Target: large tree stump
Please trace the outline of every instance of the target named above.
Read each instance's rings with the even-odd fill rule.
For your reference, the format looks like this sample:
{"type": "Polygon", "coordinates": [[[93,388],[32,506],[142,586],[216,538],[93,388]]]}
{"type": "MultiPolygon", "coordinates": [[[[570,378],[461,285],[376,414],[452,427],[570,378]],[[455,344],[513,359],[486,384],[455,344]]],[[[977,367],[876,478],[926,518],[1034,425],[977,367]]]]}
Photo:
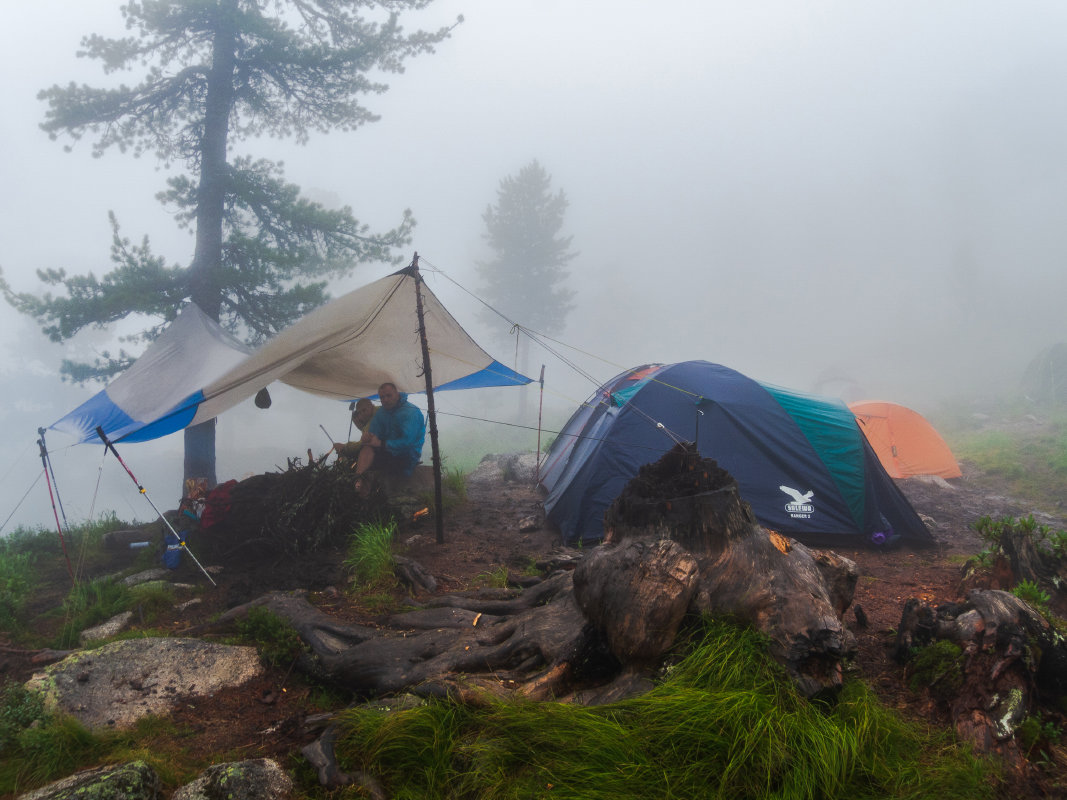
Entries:
{"type": "Polygon", "coordinates": [[[638,539],[628,541],[616,547],[597,548],[575,569],[574,586],[576,600],[590,621],[604,631],[611,650],[624,665],[647,666],[654,664],[671,646],[696,591],[698,583],[698,565],[695,559],[679,545],[669,540],[638,539]]]}
{"type": "Polygon", "coordinates": [[[702,459],[692,445],[678,445],[656,463],[643,467],[605,514],[606,548],[635,547],[647,553],[658,553],[653,570],[647,560],[624,554],[614,558],[604,555],[581,564],[575,574],[576,597],[588,618],[608,628],[608,642],[624,643],[614,652],[624,663],[638,655],[646,658],[662,647],[660,632],[633,620],[650,608],[674,625],[675,611],[666,598],[654,606],[649,597],[671,583],[661,578],[671,576],[677,583],[677,598],[691,596],[688,611],[729,616],[751,623],[771,639],[771,654],[784,665],[802,692],[809,696],[841,685],[841,663],[855,652],[855,639],[839,618],[851,603],[858,573],[853,561],[833,555],[818,558],[802,544],[760,527],[732,477],[711,459],[702,459]],[[588,574],[605,568],[613,578],[596,580],[588,574]],[[585,586],[614,585],[614,591],[589,592],[585,586]],[[695,592],[690,588],[691,562],[697,566],[695,592]],[[625,564],[631,564],[629,577],[617,575],[625,564]],[[656,543],[665,538],[674,542],[671,548],[656,543]],[[624,612],[629,601],[638,613],[624,612]]]}

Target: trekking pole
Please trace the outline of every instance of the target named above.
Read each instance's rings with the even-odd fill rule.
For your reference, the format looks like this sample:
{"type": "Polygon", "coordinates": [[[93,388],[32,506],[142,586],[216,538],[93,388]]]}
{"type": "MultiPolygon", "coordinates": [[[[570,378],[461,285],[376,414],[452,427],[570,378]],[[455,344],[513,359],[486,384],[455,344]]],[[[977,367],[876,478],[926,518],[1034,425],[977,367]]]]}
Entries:
{"type": "Polygon", "coordinates": [[[68,571],[74,585],[78,585],[74,574],[67,549],[63,531],[63,527],[59,519],[59,515],[56,508],[56,497],[53,493],[52,485],[52,481],[49,477],[49,467],[47,450],[45,445],[44,436],[44,429],[39,429],[40,438],[37,441],[40,451],[44,472],[59,536],[68,571]]]}
{"type": "Polygon", "coordinates": [[[352,401],[349,403],[350,419],[348,437],[347,441],[351,441],[353,422],[354,424],[354,413],[356,405],[356,401],[352,401]]]}
{"type": "Polygon", "coordinates": [[[46,428],[38,428],[38,433],[40,437],[40,444],[44,450],[46,467],[51,478],[52,483],[55,488],[55,495],[58,505],[60,514],[62,517],[64,526],[69,530],[70,526],[65,514],[65,510],[63,506],[58,487],[58,482],[54,473],[54,468],[48,455],[45,440],[46,428]]]}
{"type": "Polygon", "coordinates": [[[118,453],[113,444],[106,435],[101,425],[95,431],[104,443],[106,450],[110,450],[133,481],[140,492],[150,504],[157,515],[170,530],[182,548],[186,550],[194,562],[208,579],[214,587],[218,585],[187,546],[184,540],[160,511],[148,495],[146,490],[137,479],[118,453]]]}
{"type": "Polygon", "coordinates": [[[334,445],[334,440],[326,430],[324,426],[320,422],[319,426],[330,442],[330,450],[332,450],[334,445]]]}

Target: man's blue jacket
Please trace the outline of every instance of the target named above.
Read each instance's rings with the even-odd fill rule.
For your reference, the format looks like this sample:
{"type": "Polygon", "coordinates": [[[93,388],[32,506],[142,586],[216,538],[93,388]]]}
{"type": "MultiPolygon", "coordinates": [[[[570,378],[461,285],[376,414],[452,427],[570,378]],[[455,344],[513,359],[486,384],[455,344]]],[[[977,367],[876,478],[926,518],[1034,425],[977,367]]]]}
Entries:
{"type": "Polygon", "coordinates": [[[397,459],[405,475],[410,475],[420,459],[425,439],[425,420],[421,410],[407,400],[407,393],[400,393],[400,399],[396,407],[391,410],[381,407],[377,409],[368,426],[368,430],[381,440],[386,451],[397,459]]]}

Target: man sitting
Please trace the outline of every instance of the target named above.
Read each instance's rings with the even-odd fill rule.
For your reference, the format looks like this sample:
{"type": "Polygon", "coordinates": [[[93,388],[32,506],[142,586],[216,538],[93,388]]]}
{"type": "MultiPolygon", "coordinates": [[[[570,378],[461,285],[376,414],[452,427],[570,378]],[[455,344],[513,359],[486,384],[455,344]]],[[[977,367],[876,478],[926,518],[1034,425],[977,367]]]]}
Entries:
{"type": "Polygon", "coordinates": [[[420,409],[408,401],[406,393],[400,393],[394,383],[386,382],[379,387],[379,397],[381,404],[361,437],[361,446],[357,457],[355,487],[364,496],[370,491],[363,475],[373,466],[376,471],[406,477],[411,475],[420,459],[425,437],[425,419],[420,409]]]}
{"type": "MultiPolygon", "coordinates": [[[[366,430],[377,409],[373,402],[368,398],[360,398],[356,403],[351,418],[353,423],[362,435],[366,430]]],[[[334,443],[333,449],[337,452],[339,457],[355,462],[362,444],[361,439],[344,443],[334,443]]]]}

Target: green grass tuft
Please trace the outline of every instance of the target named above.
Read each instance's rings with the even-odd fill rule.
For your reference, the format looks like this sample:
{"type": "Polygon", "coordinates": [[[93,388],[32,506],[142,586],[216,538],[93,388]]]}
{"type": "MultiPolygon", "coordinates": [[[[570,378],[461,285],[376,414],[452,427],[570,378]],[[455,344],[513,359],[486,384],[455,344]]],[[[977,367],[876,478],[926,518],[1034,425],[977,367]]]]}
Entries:
{"type": "Polygon", "coordinates": [[[988,798],[994,767],[946,739],[906,723],[881,707],[862,684],[849,684],[832,706],[806,701],[797,694],[784,671],[767,656],[764,637],[723,622],[709,622],[689,655],[671,669],[662,684],[643,696],[600,707],[490,699],[477,707],[438,700],[409,710],[386,712],[352,709],[342,714],[337,752],[344,770],[364,770],[383,779],[390,796],[398,798],[515,798],[538,797],[626,800],[650,798],[818,798],[841,797],[988,798]]]}
{"type": "Polygon", "coordinates": [[[357,587],[366,588],[374,586],[393,576],[394,560],[392,549],[397,527],[394,519],[387,522],[369,523],[360,523],[351,534],[344,566],[351,576],[353,582],[357,587]]]}
{"type": "Polygon", "coordinates": [[[132,602],[131,588],[124,584],[110,579],[100,579],[92,581],[79,583],[71,589],[63,605],[65,620],[62,631],[55,645],[58,649],[69,649],[78,645],[80,633],[84,630],[99,624],[131,608],[132,602]]]}

